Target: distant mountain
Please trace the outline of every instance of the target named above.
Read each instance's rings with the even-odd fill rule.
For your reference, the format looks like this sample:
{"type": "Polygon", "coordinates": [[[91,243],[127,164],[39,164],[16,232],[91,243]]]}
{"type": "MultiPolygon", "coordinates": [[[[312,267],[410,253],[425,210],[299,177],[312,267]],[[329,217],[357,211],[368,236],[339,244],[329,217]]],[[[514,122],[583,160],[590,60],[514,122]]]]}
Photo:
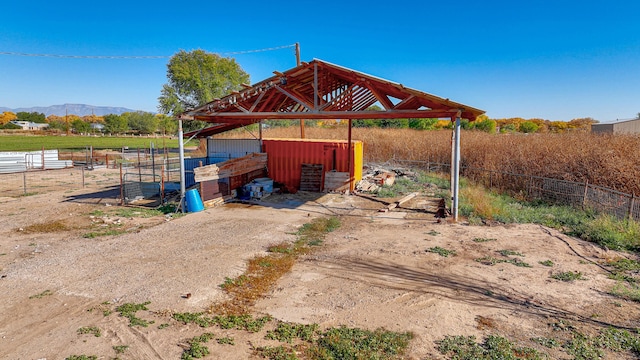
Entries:
{"type": "Polygon", "coordinates": [[[84,116],[91,115],[101,116],[109,114],[121,114],[125,112],[135,112],[136,110],[120,107],[97,106],[82,104],[64,104],[62,105],[54,105],[46,107],[17,108],[13,109],[5,107],[0,107],[0,112],[10,111],[15,113],[20,112],[34,112],[43,113],[47,116],[51,115],[64,116],[68,113],[70,115],[84,116]]]}

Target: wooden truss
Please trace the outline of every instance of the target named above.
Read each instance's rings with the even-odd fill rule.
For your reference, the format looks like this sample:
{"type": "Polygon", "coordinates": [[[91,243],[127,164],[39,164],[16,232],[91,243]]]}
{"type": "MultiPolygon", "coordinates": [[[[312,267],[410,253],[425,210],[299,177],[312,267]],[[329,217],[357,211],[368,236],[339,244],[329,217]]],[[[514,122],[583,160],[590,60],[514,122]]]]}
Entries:
{"type": "Polygon", "coordinates": [[[283,72],[274,72],[274,76],[251,86],[245,85],[243,89],[184,113],[179,117],[184,120],[194,119],[217,124],[215,133],[225,129],[242,126],[268,119],[386,119],[409,118],[445,118],[454,119],[459,111],[462,117],[473,121],[485,111],[403,86],[399,84],[316,59],[283,72]],[[368,111],[369,106],[379,103],[384,110],[378,111],[368,111]]]}

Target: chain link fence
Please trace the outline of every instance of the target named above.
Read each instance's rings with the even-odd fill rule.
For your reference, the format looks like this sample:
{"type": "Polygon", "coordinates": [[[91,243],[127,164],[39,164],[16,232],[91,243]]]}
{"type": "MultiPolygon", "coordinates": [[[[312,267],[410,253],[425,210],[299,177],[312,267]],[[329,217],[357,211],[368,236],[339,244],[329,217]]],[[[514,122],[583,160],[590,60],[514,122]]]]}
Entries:
{"type": "MultiPolygon", "coordinates": [[[[589,209],[602,213],[606,213],[621,219],[640,220],[640,202],[634,194],[628,194],[611,189],[587,183],[581,183],[549,178],[484,169],[461,166],[461,175],[490,189],[494,189],[514,195],[527,200],[541,200],[556,204],[567,205],[584,209],[589,209]]],[[[406,167],[417,168],[432,172],[439,172],[450,173],[450,164],[426,161],[404,160],[393,159],[392,163],[406,167]]]]}

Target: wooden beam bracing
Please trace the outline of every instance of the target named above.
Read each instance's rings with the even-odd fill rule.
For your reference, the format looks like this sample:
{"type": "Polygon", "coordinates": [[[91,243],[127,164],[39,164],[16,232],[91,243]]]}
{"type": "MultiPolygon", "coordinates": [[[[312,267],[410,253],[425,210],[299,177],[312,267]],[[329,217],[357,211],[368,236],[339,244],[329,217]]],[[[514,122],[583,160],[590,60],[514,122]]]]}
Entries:
{"type": "Polygon", "coordinates": [[[274,119],[380,119],[407,118],[450,118],[460,108],[463,117],[472,121],[484,111],[403,86],[403,85],[318,60],[314,60],[286,71],[276,73],[271,77],[251,86],[244,85],[238,90],[181,115],[181,119],[194,118],[212,123],[235,123],[242,120],[253,122],[257,120],[274,119]],[[384,107],[384,111],[366,111],[376,101],[384,107]]]}

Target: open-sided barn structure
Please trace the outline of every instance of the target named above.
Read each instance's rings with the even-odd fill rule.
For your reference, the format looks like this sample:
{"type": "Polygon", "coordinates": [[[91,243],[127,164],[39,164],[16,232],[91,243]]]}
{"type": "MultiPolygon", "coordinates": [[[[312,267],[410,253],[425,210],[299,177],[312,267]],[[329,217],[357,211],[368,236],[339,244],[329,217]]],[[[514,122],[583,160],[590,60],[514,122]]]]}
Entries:
{"type": "MultiPolygon", "coordinates": [[[[356,119],[444,118],[455,121],[452,174],[456,174],[452,188],[454,217],[457,217],[457,176],[459,168],[459,149],[460,119],[464,118],[473,121],[485,111],[433,95],[393,82],[320,60],[315,59],[283,72],[274,72],[274,76],[210,102],[182,114],[179,120],[201,120],[213,125],[199,132],[196,136],[204,137],[270,119],[290,119],[301,120],[301,137],[304,138],[304,119],[334,119],[347,120],[349,124],[348,154],[351,154],[351,120],[356,119]],[[378,103],[383,110],[375,111],[366,110],[378,103]]],[[[349,165],[350,179],[353,180],[353,167],[349,165]]],[[[349,164],[354,160],[349,155],[349,164]]]]}

